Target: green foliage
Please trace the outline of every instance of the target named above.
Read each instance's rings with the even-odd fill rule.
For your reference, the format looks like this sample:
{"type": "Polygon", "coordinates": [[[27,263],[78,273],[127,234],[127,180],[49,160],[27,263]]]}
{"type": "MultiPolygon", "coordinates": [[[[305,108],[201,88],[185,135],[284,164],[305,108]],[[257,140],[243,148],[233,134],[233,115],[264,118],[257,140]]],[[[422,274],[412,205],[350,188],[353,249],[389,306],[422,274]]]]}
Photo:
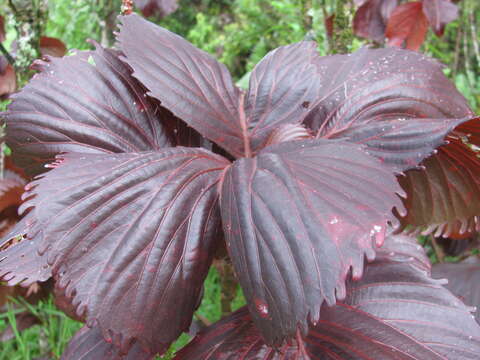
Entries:
{"type": "MultiPolygon", "coordinates": [[[[33,306],[23,301],[16,301],[20,308],[14,309],[11,305],[7,313],[0,313],[0,333],[10,324],[14,330],[15,339],[0,344],[0,360],[27,360],[47,355],[53,359],[59,359],[68,342],[73,335],[82,325],[66,316],[63,312],[57,309],[51,297],[50,299],[33,306]],[[16,327],[15,314],[26,309],[41,320],[41,325],[33,327],[22,332],[15,331],[16,327]]],[[[204,295],[201,305],[197,311],[202,317],[212,323],[221,318],[221,297],[220,278],[216,269],[212,267],[206,279],[204,295]]],[[[182,334],[165,355],[156,359],[169,360],[173,358],[174,353],[188,343],[191,338],[188,334],[182,334]]],[[[235,310],[246,304],[240,287],[237,288],[237,295],[232,304],[232,309],[235,310]]]]}
{"type": "Polygon", "coordinates": [[[4,330],[10,324],[14,331],[15,339],[0,344],[0,360],[28,360],[48,354],[48,358],[59,359],[64,348],[73,334],[81,327],[81,324],[69,318],[62,312],[56,309],[51,298],[47,301],[41,302],[34,306],[22,301],[18,302],[20,309],[14,309],[10,304],[9,309],[6,313],[0,314],[0,331],[4,330]],[[15,314],[27,309],[41,320],[41,325],[32,327],[22,332],[17,331],[15,314]]]}
{"type": "Polygon", "coordinates": [[[90,0],[74,0],[70,1],[49,1],[49,15],[45,33],[46,36],[55,37],[60,39],[66,44],[68,49],[90,49],[92,46],[85,41],[88,39],[93,39],[97,41],[101,41],[101,31],[102,13],[97,11],[102,8],[102,4],[105,0],[98,1],[90,0]]]}
{"type": "MultiPolygon", "coordinates": [[[[309,14],[304,14],[300,5],[303,0],[277,0],[273,1],[259,0],[225,0],[220,2],[208,1],[202,1],[200,5],[195,7],[190,3],[183,1],[179,11],[159,23],[162,25],[184,36],[196,46],[214,55],[229,68],[235,79],[239,79],[246,73],[269,51],[277,47],[304,39],[308,31],[304,27],[304,16],[311,16],[313,20],[312,26],[315,38],[323,45],[325,38],[323,23],[323,13],[318,9],[309,9],[309,14]]],[[[325,49],[321,47],[321,52],[325,53],[325,49]]]]}

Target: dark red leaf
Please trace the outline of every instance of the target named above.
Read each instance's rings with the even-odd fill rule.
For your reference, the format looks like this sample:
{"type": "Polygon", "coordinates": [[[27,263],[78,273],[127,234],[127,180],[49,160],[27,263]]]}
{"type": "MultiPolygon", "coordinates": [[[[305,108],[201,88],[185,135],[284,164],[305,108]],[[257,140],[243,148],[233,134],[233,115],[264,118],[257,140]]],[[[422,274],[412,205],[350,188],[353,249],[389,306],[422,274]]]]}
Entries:
{"type": "MultiPolygon", "coordinates": [[[[43,273],[29,272],[23,268],[11,268],[16,261],[20,261],[25,247],[30,247],[30,252],[41,256],[40,260],[41,268],[48,266],[58,282],[57,286],[65,289],[66,296],[71,298],[79,316],[87,310],[87,324],[99,326],[104,336],[125,352],[134,338],[153,353],[162,352],[189,326],[203,280],[207,273],[215,247],[220,219],[217,203],[218,194],[216,188],[221,170],[228,164],[226,160],[205,150],[177,147],[155,152],[120,154],[66,154],[58,158],[53,170],[28,185],[27,200],[23,207],[32,209],[12,233],[26,234],[26,239],[6,250],[6,254],[9,267],[7,277],[11,284],[28,276],[28,281],[36,280],[43,273]],[[116,313],[129,316],[111,316],[116,313]]],[[[7,272],[0,261],[1,274],[7,272]]],[[[36,263],[27,265],[35,271],[36,263]]]]}
{"type": "Polygon", "coordinates": [[[327,34],[327,36],[331,38],[333,36],[334,24],[335,14],[332,14],[325,19],[325,26],[327,34]]]}
{"type": "Polygon", "coordinates": [[[422,2],[417,1],[402,4],[395,8],[392,13],[387,24],[385,35],[388,39],[388,45],[393,46],[402,47],[404,43],[407,49],[414,50],[418,50],[424,41],[428,28],[428,21],[423,11],[422,2]]]}
{"type": "Polygon", "coordinates": [[[150,16],[155,15],[159,18],[165,17],[172,13],[176,11],[178,7],[178,0],[134,0],[135,5],[142,13],[146,17],[150,16]]]}
{"type": "Polygon", "coordinates": [[[296,335],[298,326],[304,334],[308,329],[307,320],[318,321],[321,303],[334,304],[336,299],[345,297],[345,279],[351,266],[354,278],[360,278],[363,270],[364,255],[372,259],[375,253],[372,244],[382,245],[387,220],[391,219],[392,206],[400,206],[400,201],[395,193],[400,190],[394,176],[376,159],[364,153],[361,146],[345,142],[321,139],[312,141],[294,141],[268,147],[253,159],[239,159],[227,171],[223,181],[221,197],[221,208],[223,224],[227,245],[237,274],[249,304],[254,321],[269,344],[279,344],[286,338],[296,335]]]}
{"type": "Polygon", "coordinates": [[[35,243],[27,239],[23,239],[22,232],[17,229],[27,228],[27,223],[24,219],[16,225],[14,229],[6,236],[6,241],[4,237],[0,246],[0,278],[11,286],[22,283],[22,286],[27,286],[39,281],[46,281],[52,276],[51,268],[47,263],[46,258],[39,255],[35,243]],[[10,240],[15,236],[16,236],[19,242],[10,240]]]}
{"type": "Polygon", "coordinates": [[[4,41],[5,41],[6,37],[5,24],[5,20],[4,16],[0,15],[0,43],[4,41]]]}
{"type": "Polygon", "coordinates": [[[322,58],[325,68],[332,69],[337,65],[338,72],[326,71],[324,76],[325,96],[320,104],[305,121],[306,125],[315,130],[319,129],[318,136],[329,138],[348,137],[369,147],[368,151],[382,159],[397,171],[417,165],[420,160],[441,144],[446,134],[450,144],[439,148],[439,153],[421,164],[427,168],[425,172],[413,170],[398,179],[408,196],[404,203],[409,213],[402,219],[403,227],[410,225],[412,231],[438,231],[438,235],[478,228],[474,219],[480,212],[480,165],[475,153],[465,145],[465,141],[480,147],[480,122],[477,117],[465,122],[462,118],[472,118],[473,114],[465,99],[442,73],[441,66],[420,54],[398,49],[387,49],[369,50],[365,49],[350,56],[342,55],[322,58]]]}
{"type": "Polygon", "coordinates": [[[41,172],[46,159],[52,161],[56,153],[73,151],[91,153],[111,153],[156,150],[171,144],[157,116],[157,107],[146,98],[144,88],[131,76],[129,67],[119,60],[116,52],[98,47],[95,51],[85,51],[61,59],[51,58],[47,62],[37,61],[35,67],[42,72],[35,76],[14,99],[7,112],[2,114],[6,121],[8,129],[7,142],[23,166],[30,168],[30,172],[41,172]]]}
{"type": "Polygon", "coordinates": [[[17,86],[16,79],[16,75],[13,66],[9,64],[5,57],[0,56],[0,98],[3,98],[11,94],[15,91],[17,86]]]}
{"type": "Polygon", "coordinates": [[[46,56],[61,57],[65,55],[67,51],[66,45],[60,40],[56,38],[53,38],[44,36],[40,38],[40,52],[42,56],[46,56]]]}
{"type": "MultiPolygon", "coordinates": [[[[335,133],[331,138],[340,138],[348,140],[364,145],[368,153],[380,159],[382,162],[391,167],[394,172],[399,173],[417,166],[420,162],[434,153],[437,153],[437,148],[446,143],[448,137],[457,126],[468,121],[480,122],[480,118],[452,119],[437,119],[413,118],[411,119],[394,119],[369,122],[350,127],[342,131],[335,133]]],[[[475,157],[475,153],[471,151],[471,157],[475,157]]]]}
{"type": "Polygon", "coordinates": [[[364,2],[356,12],[353,22],[353,28],[356,35],[365,38],[374,40],[380,43],[384,42],[386,25],[392,12],[398,4],[398,0],[369,0],[364,2]]]}
{"type": "Polygon", "coordinates": [[[119,43],[128,63],[134,70],[134,74],[149,90],[149,94],[161,101],[162,105],[210,140],[214,141],[235,156],[243,156],[245,152],[246,134],[246,125],[240,123],[240,90],[234,85],[226,67],[176,34],[155,25],[136,15],[121,16],[122,25],[118,38],[119,43]]]}
{"type": "Polygon", "coordinates": [[[149,360],[155,357],[142,349],[138,342],[135,342],[127,355],[121,354],[117,348],[112,344],[105,341],[100,330],[96,327],[92,328],[85,326],[79,330],[70,341],[66,349],[62,355],[61,359],[66,360],[149,360]]]}
{"type": "Polygon", "coordinates": [[[445,25],[454,20],[458,18],[458,7],[454,4],[447,0],[423,0],[423,10],[433,30],[437,36],[442,36],[444,32],[445,25]]]}
{"type": "Polygon", "coordinates": [[[461,118],[473,116],[466,100],[443,74],[441,65],[419,53],[394,48],[384,49],[368,49],[364,48],[352,54],[328,56],[320,58],[321,101],[304,123],[313,130],[318,132],[318,137],[332,137],[335,133],[369,122],[396,119],[423,118],[461,118]]]}
{"type": "Polygon", "coordinates": [[[273,130],[284,124],[294,124],[301,123],[305,117],[315,106],[319,98],[318,69],[316,65],[320,58],[318,54],[316,43],[312,41],[305,41],[275,49],[269,53],[256,65],[251,74],[248,93],[245,98],[245,111],[248,134],[253,152],[264,147],[273,130]]]}
{"type": "MultiPolygon", "coordinates": [[[[480,328],[473,319],[469,309],[447,290],[429,276],[429,263],[421,248],[413,239],[405,237],[394,237],[387,240],[386,245],[380,249],[376,260],[367,266],[362,281],[348,281],[346,299],[332,307],[323,306],[321,319],[304,340],[305,349],[311,360],[436,360],[453,359],[458,360],[477,359],[480,352],[480,328]]],[[[281,348],[279,353],[266,346],[245,308],[243,308],[202,332],[176,356],[175,360],[253,359],[274,360],[297,360],[300,355],[295,344],[281,348]]]]}
{"type": "Polygon", "coordinates": [[[449,283],[445,286],[454,294],[467,304],[476,308],[475,315],[477,322],[480,322],[480,288],[478,285],[480,282],[480,259],[477,257],[472,257],[460,263],[445,263],[435,264],[432,269],[432,275],[434,278],[447,279],[449,283]]]}
{"type": "Polygon", "coordinates": [[[480,229],[479,215],[480,211],[480,161],[477,152],[473,151],[468,143],[480,145],[480,119],[474,119],[459,126],[448,136],[449,144],[440,147],[438,153],[425,160],[421,165],[425,167],[425,170],[412,170],[407,172],[405,177],[399,177],[399,181],[408,196],[403,202],[408,211],[406,217],[399,217],[404,230],[414,233],[421,232],[425,234],[433,233],[437,236],[447,237],[451,234],[462,234],[480,229]]]}
{"type": "Polygon", "coordinates": [[[21,205],[22,201],[21,197],[24,191],[24,187],[27,181],[17,174],[10,170],[4,170],[4,174],[3,179],[0,179],[0,212],[1,212],[10,207],[17,207],[21,205]]]}

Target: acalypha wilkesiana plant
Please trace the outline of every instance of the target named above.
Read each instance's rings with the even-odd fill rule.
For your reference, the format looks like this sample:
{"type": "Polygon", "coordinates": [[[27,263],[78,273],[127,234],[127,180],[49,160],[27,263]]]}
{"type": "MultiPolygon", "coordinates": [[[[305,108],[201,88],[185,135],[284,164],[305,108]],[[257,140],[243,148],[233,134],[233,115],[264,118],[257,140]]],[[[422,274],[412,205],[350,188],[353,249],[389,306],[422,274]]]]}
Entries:
{"type": "Polygon", "coordinates": [[[9,284],[26,284],[54,277],[56,286],[87,325],[74,337],[64,355],[64,359],[150,359],[165,352],[173,341],[189,327],[200,298],[203,283],[217,248],[225,245],[249,305],[203,331],[175,356],[179,359],[479,359],[480,330],[468,307],[430,276],[430,264],[415,239],[390,232],[449,234],[477,230],[480,211],[480,162],[474,149],[480,145],[480,123],[437,63],[421,54],[400,49],[362,49],[350,55],[318,56],[315,42],[305,41],[272,50],[252,71],[248,91],[237,89],[224,65],[178,36],[135,15],[121,16],[116,51],[97,45],[95,51],[81,51],[61,59],[48,58],[33,64],[39,72],[16,96],[2,116],[7,126],[7,141],[19,163],[33,178],[26,188],[23,219],[2,242],[0,273],[9,284]]]}

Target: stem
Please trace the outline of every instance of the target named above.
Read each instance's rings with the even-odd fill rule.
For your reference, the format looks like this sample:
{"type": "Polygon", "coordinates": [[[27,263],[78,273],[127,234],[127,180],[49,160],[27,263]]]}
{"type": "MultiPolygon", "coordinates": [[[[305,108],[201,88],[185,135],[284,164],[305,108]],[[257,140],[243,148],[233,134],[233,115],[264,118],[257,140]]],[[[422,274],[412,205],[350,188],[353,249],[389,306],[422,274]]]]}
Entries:
{"type": "Polygon", "coordinates": [[[439,262],[442,263],[444,262],[445,254],[443,250],[436,240],[434,236],[432,235],[430,235],[431,243],[434,251],[439,262]]]}
{"type": "Polygon", "coordinates": [[[4,44],[0,43],[0,51],[5,57],[9,63],[10,64],[13,66],[15,65],[15,61],[14,59],[6,49],[3,45],[4,44]]]}
{"type": "Polygon", "coordinates": [[[214,263],[217,270],[220,276],[221,294],[221,306],[222,316],[229,315],[232,311],[232,307],[231,305],[236,296],[238,284],[235,277],[233,267],[230,263],[225,260],[219,260],[214,263]]]}
{"type": "Polygon", "coordinates": [[[207,327],[211,325],[211,322],[205,317],[197,313],[194,314],[194,315],[203,325],[207,327]]]}
{"type": "Polygon", "coordinates": [[[468,13],[472,38],[471,38],[475,56],[477,64],[480,64],[480,51],[477,37],[476,20],[475,15],[474,17],[475,10],[473,6],[472,7],[468,13]]]}
{"type": "Polygon", "coordinates": [[[245,157],[248,158],[252,157],[249,134],[247,126],[247,122],[244,107],[245,97],[245,93],[242,92],[240,96],[239,113],[240,121],[240,125],[241,125],[244,144],[244,149],[245,157]]]}
{"type": "Polygon", "coordinates": [[[301,0],[302,13],[303,17],[303,24],[305,32],[305,33],[309,32],[312,28],[312,16],[309,15],[308,12],[312,7],[312,0],[301,0]]]}
{"type": "Polygon", "coordinates": [[[40,46],[40,38],[46,22],[48,10],[47,4],[47,0],[9,0],[9,5],[14,15],[14,25],[18,35],[17,42],[18,47],[15,62],[15,68],[17,76],[17,82],[20,88],[32,76],[33,71],[29,68],[34,59],[38,58],[40,54],[39,48],[40,46]]]}
{"type": "Polygon", "coordinates": [[[332,46],[330,50],[331,54],[342,53],[348,53],[349,49],[351,46],[353,39],[353,32],[352,27],[350,21],[350,15],[347,7],[349,4],[347,0],[336,0],[336,5],[335,16],[333,25],[332,46]]]}

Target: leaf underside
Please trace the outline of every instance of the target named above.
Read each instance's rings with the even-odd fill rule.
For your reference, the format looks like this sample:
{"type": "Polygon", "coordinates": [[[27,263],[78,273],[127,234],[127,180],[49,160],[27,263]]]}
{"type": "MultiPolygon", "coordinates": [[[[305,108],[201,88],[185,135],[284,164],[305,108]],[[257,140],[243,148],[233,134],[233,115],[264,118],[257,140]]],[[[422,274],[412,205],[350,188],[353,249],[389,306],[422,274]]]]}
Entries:
{"type": "Polygon", "coordinates": [[[386,23],[387,23],[391,13],[398,4],[398,0],[367,0],[356,10],[353,22],[353,28],[356,35],[362,37],[374,40],[379,43],[383,43],[385,36],[386,23]]]}
{"type": "Polygon", "coordinates": [[[429,22],[431,27],[437,36],[441,36],[443,35],[446,24],[458,18],[459,11],[457,6],[448,0],[423,0],[422,4],[423,6],[423,10],[429,22]]]}
{"type": "Polygon", "coordinates": [[[421,165],[425,167],[425,170],[409,170],[404,177],[399,177],[399,181],[402,187],[408,195],[403,201],[408,211],[405,217],[399,216],[402,226],[407,232],[428,234],[433,233],[437,236],[447,237],[451,234],[461,234],[472,231],[480,230],[479,218],[480,210],[480,160],[478,156],[478,151],[471,145],[480,146],[480,123],[479,119],[473,119],[457,127],[447,138],[450,144],[439,147],[438,153],[425,160],[421,165]]]}
{"type": "Polygon", "coordinates": [[[58,286],[65,289],[66,297],[71,298],[79,316],[86,312],[88,325],[97,324],[105,336],[123,351],[127,351],[134,338],[153,353],[162,352],[188,327],[216,245],[220,223],[216,186],[221,170],[228,164],[226,160],[205,150],[176,147],[157,152],[122,154],[67,154],[60,157],[51,172],[31,183],[25,208],[33,207],[22,222],[13,230],[11,234],[25,234],[26,239],[6,250],[7,258],[0,263],[0,269],[5,272],[3,262],[14,267],[12,258],[17,260],[30,247],[29,257],[35,256],[36,263],[28,266],[32,273],[6,274],[11,283],[19,282],[26,276],[29,282],[39,280],[40,275],[45,275],[44,267],[58,280],[58,286]],[[112,313],[130,315],[112,318],[112,313]],[[43,272],[38,273],[38,265],[43,272]]]}
{"type": "MultiPolygon", "coordinates": [[[[387,239],[385,246],[380,249],[374,262],[366,266],[365,273],[361,281],[348,281],[346,300],[331,307],[323,305],[321,319],[302,342],[307,354],[312,360],[370,360],[374,359],[393,360],[477,359],[480,352],[480,326],[473,320],[469,309],[437,281],[430,278],[428,260],[415,240],[401,235],[387,239]]],[[[291,360],[303,358],[296,344],[285,345],[277,352],[265,344],[245,307],[203,331],[188,345],[177,354],[175,360],[212,360],[216,359],[273,360],[291,360]]]]}
{"type": "Polygon", "coordinates": [[[385,35],[388,39],[388,45],[400,47],[405,46],[405,48],[417,51],[424,42],[428,29],[428,20],[423,10],[423,4],[419,1],[415,1],[402,4],[395,8],[392,13],[387,24],[385,35]]]}
{"type": "Polygon", "coordinates": [[[307,320],[318,321],[321,303],[335,304],[335,299],[345,297],[345,279],[350,268],[355,278],[361,278],[365,254],[371,260],[374,256],[373,243],[382,244],[387,221],[392,220],[391,210],[393,206],[401,207],[401,203],[395,192],[401,192],[394,175],[374,158],[365,154],[360,146],[339,141],[321,140],[289,142],[266,148],[253,159],[239,159],[227,171],[224,177],[220,201],[223,226],[230,255],[249,304],[253,319],[268,343],[278,345],[287,338],[295,336],[298,326],[304,334],[308,329],[307,320]]]}

